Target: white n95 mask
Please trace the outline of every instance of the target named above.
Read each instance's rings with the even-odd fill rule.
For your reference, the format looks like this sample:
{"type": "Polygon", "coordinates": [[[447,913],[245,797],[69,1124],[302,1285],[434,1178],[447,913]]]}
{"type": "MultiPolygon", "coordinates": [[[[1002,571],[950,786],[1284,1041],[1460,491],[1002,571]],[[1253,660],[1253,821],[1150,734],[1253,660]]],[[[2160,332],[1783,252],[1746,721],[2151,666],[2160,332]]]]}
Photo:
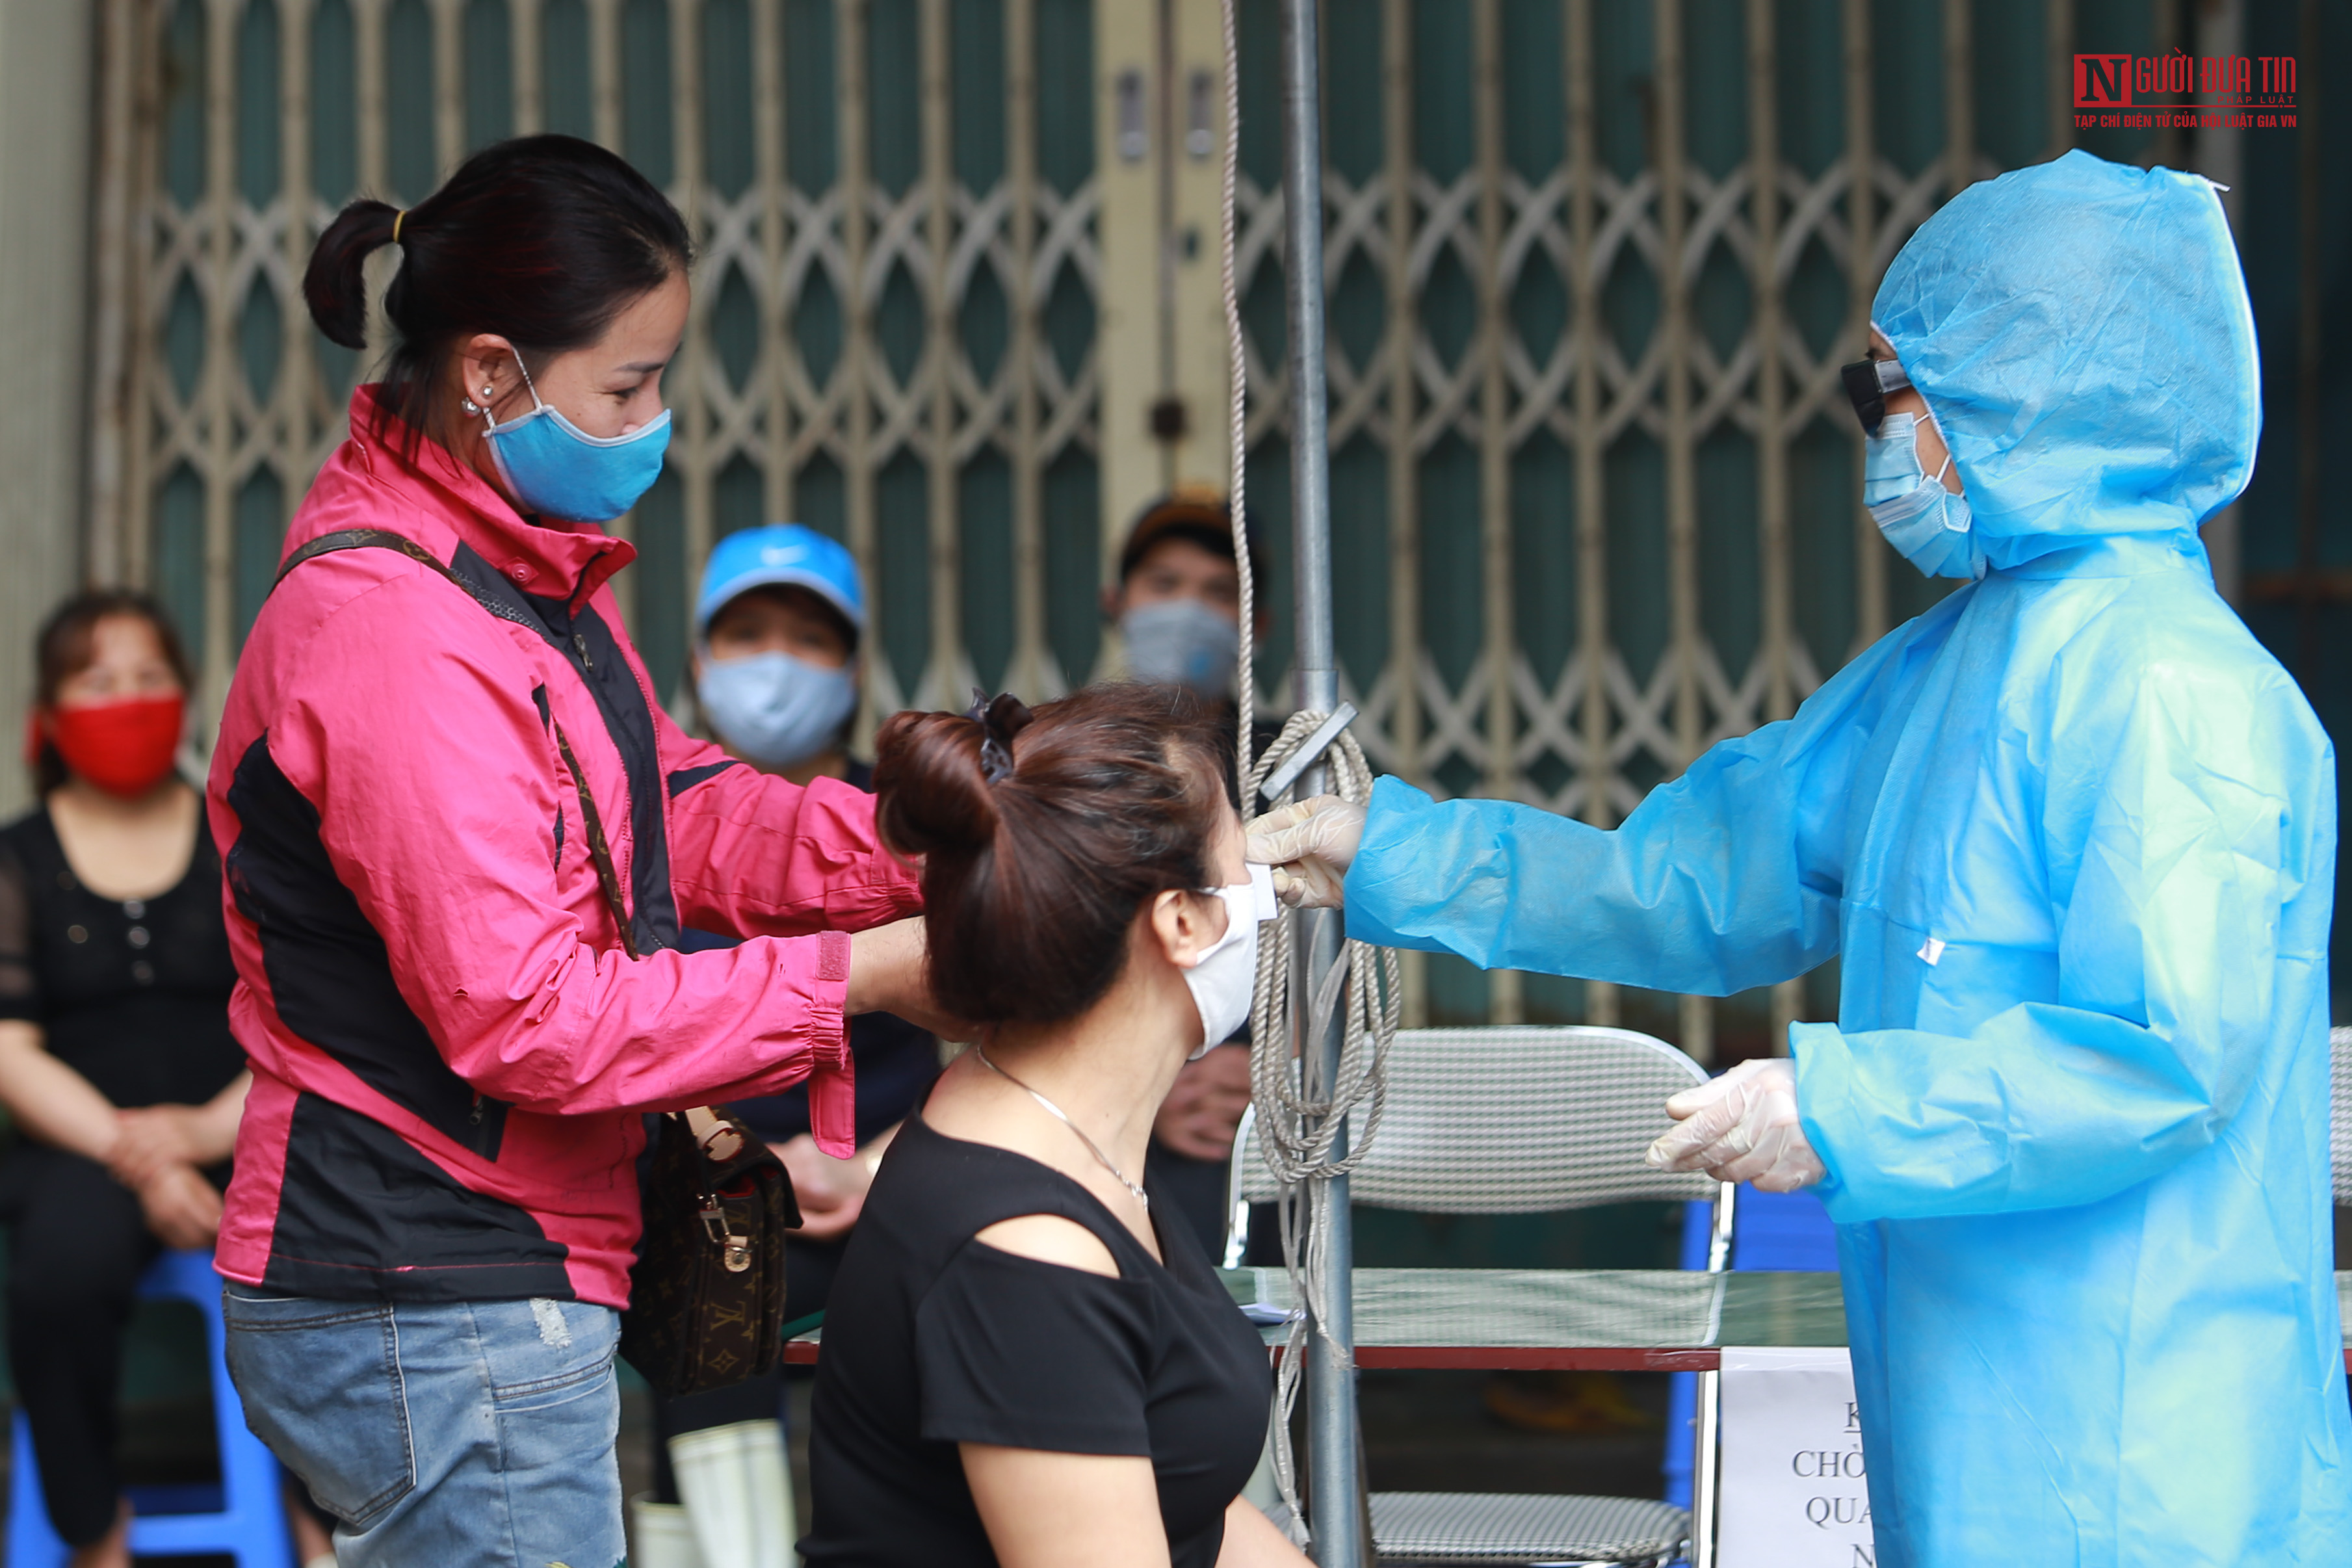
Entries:
{"type": "Polygon", "coordinates": [[[1224,933],[1183,974],[1203,1026],[1203,1040],[1187,1059],[1198,1059],[1210,1049],[1225,1042],[1249,1020],[1254,997],[1261,922],[1275,919],[1279,911],[1268,866],[1252,863],[1248,881],[1203,891],[1218,897],[1226,906],[1227,922],[1224,933]]]}

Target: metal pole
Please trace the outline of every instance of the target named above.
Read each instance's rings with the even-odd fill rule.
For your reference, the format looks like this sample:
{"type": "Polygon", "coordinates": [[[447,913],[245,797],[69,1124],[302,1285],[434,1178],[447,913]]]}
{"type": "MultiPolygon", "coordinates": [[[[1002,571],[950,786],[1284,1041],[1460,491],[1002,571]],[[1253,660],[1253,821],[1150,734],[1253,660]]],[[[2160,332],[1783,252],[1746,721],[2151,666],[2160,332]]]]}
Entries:
{"type": "MultiPolygon", "coordinates": [[[[1296,567],[1297,700],[1302,711],[1332,712],[1339,702],[1332,629],[1320,173],[1319,64],[1317,0],[1283,0],[1281,44],[1285,152],[1286,288],[1296,567]]],[[[1327,1203],[1309,1205],[1328,1219],[1320,1245],[1326,1265],[1328,1321],[1308,1324],[1307,1369],[1309,1509],[1314,1556],[1322,1568],[1364,1568],[1369,1557],[1360,1503],[1357,1416],[1352,1363],[1351,1240],[1347,1179],[1329,1181],[1327,1203]]],[[[1344,925],[1339,910],[1316,910],[1302,916],[1306,963],[1293,967],[1291,1008],[1309,1098],[1327,1097],[1337,1079],[1344,1016],[1337,1008],[1316,1038],[1311,998],[1341,955],[1344,925]]],[[[1328,769],[1318,763],[1301,776],[1301,798],[1328,789],[1328,769]]],[[[1332,1148],[1333,1158],[1345,1157],[1345,1129],[1332,1148]]]]}

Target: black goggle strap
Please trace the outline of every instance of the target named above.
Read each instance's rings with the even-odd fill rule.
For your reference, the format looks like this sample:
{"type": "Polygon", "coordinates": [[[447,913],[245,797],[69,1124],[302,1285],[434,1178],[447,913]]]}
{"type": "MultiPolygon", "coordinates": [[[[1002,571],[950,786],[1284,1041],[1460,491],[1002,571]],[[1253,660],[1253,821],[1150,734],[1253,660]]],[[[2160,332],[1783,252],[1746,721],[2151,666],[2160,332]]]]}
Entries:
{"type": "Polygon", "coordinates": [[[1840,375],[1865,435],[1875,435],[1885,415],[1885,399],[1888,395],[1912,386],[1898,362],[1892,359],[1866,359],[1842,366],[1840,375]]]}

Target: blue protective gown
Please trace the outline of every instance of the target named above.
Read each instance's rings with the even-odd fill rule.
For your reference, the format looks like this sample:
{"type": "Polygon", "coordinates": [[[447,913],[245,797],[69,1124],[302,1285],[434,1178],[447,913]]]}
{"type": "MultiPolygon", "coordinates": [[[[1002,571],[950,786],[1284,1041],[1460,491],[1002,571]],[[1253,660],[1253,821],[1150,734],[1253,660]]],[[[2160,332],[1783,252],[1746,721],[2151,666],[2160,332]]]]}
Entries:
{"type": "Polygon", "coordinates": [[[1804,1128],[1829,1171],[1881,1565],[2352,1563],[2352,1443],[2331,1264],[2327,948],[2336,825],[2332,747],[2294,684],[2216,595],[2195,525],[2244,487],[2260,424],[2255,345],[2246,293],[2220,204],[2203,179],[2074,154],[1969,188],[1920,228],[1875,298],[1875,318],[1948,436],[1992,570],[1856,658],[1789,720],[1714,747],[1609,833],[1515,804],[1432,801],[1396,779],[1381,780],[1345,892],[1351,937],[1461,954],[1475,963],[1717,995],[1783,981],[1842,955],[1840,1023],[1796,1025],[1791,1038],[1804,1128]]]}

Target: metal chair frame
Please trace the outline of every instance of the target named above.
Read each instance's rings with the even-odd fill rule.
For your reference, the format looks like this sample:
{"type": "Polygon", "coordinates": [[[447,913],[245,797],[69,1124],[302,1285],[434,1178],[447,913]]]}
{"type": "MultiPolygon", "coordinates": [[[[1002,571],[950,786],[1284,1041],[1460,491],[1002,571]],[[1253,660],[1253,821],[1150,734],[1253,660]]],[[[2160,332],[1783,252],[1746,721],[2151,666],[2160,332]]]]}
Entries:
{"type": "Polygon", "coordinates": [[[2330,1029],[2331,1064],[2331,1141],[2334,1204],[2338,1206],[2352,1206],[2352,1027],[2336,1027],[2330,1029]]]}
{"type": "MultiPolygon", "coordinates": [[[[1653,1125],[1634,1120],[1633,1109],[1654,1089],[1675,1089],[1706,1081],[1706,1071],[1681,1051],[1650,1036],[1615,1028],[1504,1026],[1402,1032],[1391,1053],[1389,1096],[1381,1136],[1351,1181],[1351,1201],[1366,1206],[1454,1213],[1555,1212],[1630,1201],[1707,1200],[1713,1210],[1706,1273],[1723,1273],[1729,1266],[1736,1190],[1697,1173],[1654,1172],[1641,1162],[1642,1148],[1666,1124],[1660,1110],[1653,1125]],[[1531,1074],[1508,1095],[1479,1097],[1475,1050],[1549,1056],[1556,1065],[1548,1075],[1531,1074]],[[1600,1116],[1587,1120],[1572,1108],[1601,1106],[1600,1116]],[[1501,1138],[1481,1136],[1480,1115],[1501,1138]],[[1515,1163],[1507,1172],[1493,1168],[1497,1156],[1515,1163]]],[[[1692,1568],[1714,1568],[1720,1373],[1698,1373],[1688,1559],[1692,1568]]],[[[1250,1205],[1276,1198],[1279,1191],[1259,1155],[1253,1109],[1237,1130],[1228,1184],[1227,1268],[1240,1267],[1248,1238],[1250,1205]]],[[[1543,1568],[1570,1568],[1547,1558],[1543,1568]]]]}

